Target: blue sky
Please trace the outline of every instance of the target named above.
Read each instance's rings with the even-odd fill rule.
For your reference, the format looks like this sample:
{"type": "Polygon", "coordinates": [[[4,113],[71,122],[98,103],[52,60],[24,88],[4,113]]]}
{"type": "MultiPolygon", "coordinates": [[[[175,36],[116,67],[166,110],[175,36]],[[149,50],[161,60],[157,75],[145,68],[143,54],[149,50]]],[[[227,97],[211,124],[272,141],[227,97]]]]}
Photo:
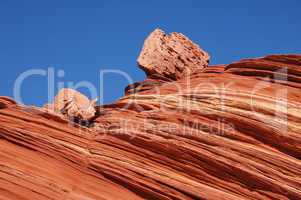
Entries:
{"type": "MultiPolygon", "coordinates": [[[[88,81],[94,84],[98,91],[101,87],[99,77],[99,70],[110,69],[121,70],[129,74],[134,81],[144,80],[144,73],[136,66],[136,60],[146,36],[154,29],[159,27],[167,32],[181,32],[197,43],[211,55],[211,64],[228,63],[247,57],[257,57],[269,54],[294,53],[301,53],[301,0],[245,0],[211,1],[191,0],[182,1],[172,0],[135,1],[115,0],[106,1],[58,0],[45,1],[37,0],[0,0],[0,7],[0,96],[13,96],[13,89],[16,78],[23,72],[30,69],[39,69],[44,70],[51,67],[56,71],[63,70],[66,74],[62,77],[55,77],[55,83],[71,81],[77,83],[81,81],[88,81]]],[[[26,79],[22,85],[21,95],[25,104],[41,105],[47,102],[47,76],[36,75],[26,79]]],[[[108,74],[104,76],[104,86],[102,98],[105,103],[110,103],[122,96],[127,83],[125,78],[116,74],[108,74]]],[[[88,95],[88,90],[83,88],[79,90],[88,95]]]]}

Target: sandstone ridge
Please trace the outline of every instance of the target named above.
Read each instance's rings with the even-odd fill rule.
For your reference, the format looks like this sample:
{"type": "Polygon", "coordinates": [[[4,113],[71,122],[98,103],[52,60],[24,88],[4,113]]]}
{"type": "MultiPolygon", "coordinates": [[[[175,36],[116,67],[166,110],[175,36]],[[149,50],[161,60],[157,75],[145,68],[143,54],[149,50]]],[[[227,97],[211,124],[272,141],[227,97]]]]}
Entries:
{"type": "MultiPolygon", "coordinates": [[[[125,199],[191,199],[222,200],[261,199],[296,200],[301,198],[301,55],[271,55],[260,58],[245,59],[228,65],[207,66],[209,56],[179,33],[167,37],[161,30],[156,30],[147,40],[138,62],[149,76],[146,80],[127,87],[126,95],[112,104],[93,107],[101,114],[95,118],[92,127],[82,126],[45,109],[20,105],[7,97],[0,97],[0,199],[40,200],[125,199]],[[175,45],[176,53],[172,50],[167,61],[165,53],[171,44],[175,45]],[[187,69],[192,70],[185,75],[187,69]],[[194,61],[190,60],[195,55],[194,61]]],[[[84,99],[83,104],[89,104],[90,100],[84,99]]]]}

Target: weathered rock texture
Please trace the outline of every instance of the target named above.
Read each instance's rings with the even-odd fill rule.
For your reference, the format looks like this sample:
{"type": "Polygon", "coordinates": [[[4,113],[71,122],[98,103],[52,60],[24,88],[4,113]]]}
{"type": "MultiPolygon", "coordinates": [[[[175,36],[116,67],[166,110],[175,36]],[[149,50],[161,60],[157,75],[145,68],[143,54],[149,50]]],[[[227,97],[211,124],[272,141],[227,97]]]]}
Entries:
{"type": "Polygon", "coordinates": [[[88,128],[74,124],[42,109],[31,107],[24,107],[5,97],[0,97],[0,199],[30,200],[35,199],[72,199],[77,200],[90,199],[208,199],[212,200],[223,199],[227,200],[244,199],[301,199],[301,79],[301,55],[274,55],[261,58],[244,60],[228,65],[212,66],[198,71],[183,79],[140,87],[141,83],[125,96],[111,105],[99,106],[98,110],[101,114],[95,121],[94,127],[88,128]]]}
{"type": "Polygon", "coordinates": [[[51,111],[53,111],[59,114],[61,114],[69,118],[75,118],[79,120],[86,120],[88,121],[94,118],[96,114],[95,105],[95,104],[97,100],[90,101],[86,96],[75,90],[67,88],[62,88],[59,92],[55,98],[53,103],[47,104],[43,107],[51,111]]]}
{"type": "Polygon", "coordinates": [[[159,75],[163,77],[172,79],[177,80],[192,73],[197,69],[201,69],[208,66],[209,60],[209,54],[200,48],[185,36],[180,33],[172,33],[169,35],[165,34],[162,30],[158,29],[154,30],[145,41],[143,48],[137,61],[139,66],[145,71],[148,76],[159,75]]]}

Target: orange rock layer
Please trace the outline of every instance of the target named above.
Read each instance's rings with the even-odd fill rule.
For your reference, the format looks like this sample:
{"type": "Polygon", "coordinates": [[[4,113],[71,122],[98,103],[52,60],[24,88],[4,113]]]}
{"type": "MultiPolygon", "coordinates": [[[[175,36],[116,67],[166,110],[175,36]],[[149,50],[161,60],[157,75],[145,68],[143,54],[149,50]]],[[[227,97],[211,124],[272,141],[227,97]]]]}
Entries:
{"type": "Polygon", "coordinates": [[[113,104],[97,107],[99,114],[92,127],[80,126],[42,108],[23,106],[6,97],[0,97],[0,200],[26,200],[39,199],[51,200],[148,199],[203,199],[212,200],[223,199],[227,200],[244,199],[301,199],[301,55],[272,55],[263,58],[242,60],[233,64],[207,67],[176,81],[167,81],[149,77],[146,81],[127,87],[125,96],[113,104]]]}

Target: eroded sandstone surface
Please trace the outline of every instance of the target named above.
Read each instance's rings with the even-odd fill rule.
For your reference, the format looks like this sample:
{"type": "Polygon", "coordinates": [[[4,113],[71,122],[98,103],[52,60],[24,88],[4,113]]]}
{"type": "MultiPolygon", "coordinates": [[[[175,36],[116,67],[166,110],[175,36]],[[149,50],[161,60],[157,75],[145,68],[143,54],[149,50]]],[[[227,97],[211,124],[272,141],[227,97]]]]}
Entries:
{"type": "Polygon", "coordinates": [[[148,76],[158,75],[165,78],[169,78],[173,80],[177,80],[189,75],[198,69],[202,69],[208,66],[209,61],[210,57],[208,53],[201,49],[198,45],[194,43],[184,35],[180,33],[172,33],[169,35],[160,29],[156,29],[151,33],[145,41],[141,52],[139,56],[137,61],[139,66],[143,69],[148,76]]]}
{"type": "Polygon", "coordinates": [[[96,112],[95,107],[97,99],[91,101],[86,96],[75,90],[68,88],[62,88],[55,97],[53,102],[52,103],[48,103],[43,107],[49,110],[50,112],[52,111],[65,116],[70,119],[76,119],[86,121],[88,121],[92,119],[96,116],[96,112]]]}
{"type": "Polygon", "coordinates": [[[197,59],[202,63],[188,76],[178,76],[176,72],[169,73],[166,64],[177,68],[177,57],[168,57],[170,63],[162,62],[163,70],[167,70],[167,74],[160,72],[159,67],[166,53],[156,54],[155,58],[142,58],[156,63],[156,75],[126,88],[126,95],[111,105],[98,106],[94,107],[100,114],[95,120],[92,127],[81,126],[44,109],[19,105],[8,97],[0,97],[0,199],[28,200],[37,199],[73,200],[124,199],[198,199],[218,200],[255,199],[301,199],[301,55],[272,55],[260,58],[246,59],[228,65],[206,66],[201,53],[197,59]]]}

